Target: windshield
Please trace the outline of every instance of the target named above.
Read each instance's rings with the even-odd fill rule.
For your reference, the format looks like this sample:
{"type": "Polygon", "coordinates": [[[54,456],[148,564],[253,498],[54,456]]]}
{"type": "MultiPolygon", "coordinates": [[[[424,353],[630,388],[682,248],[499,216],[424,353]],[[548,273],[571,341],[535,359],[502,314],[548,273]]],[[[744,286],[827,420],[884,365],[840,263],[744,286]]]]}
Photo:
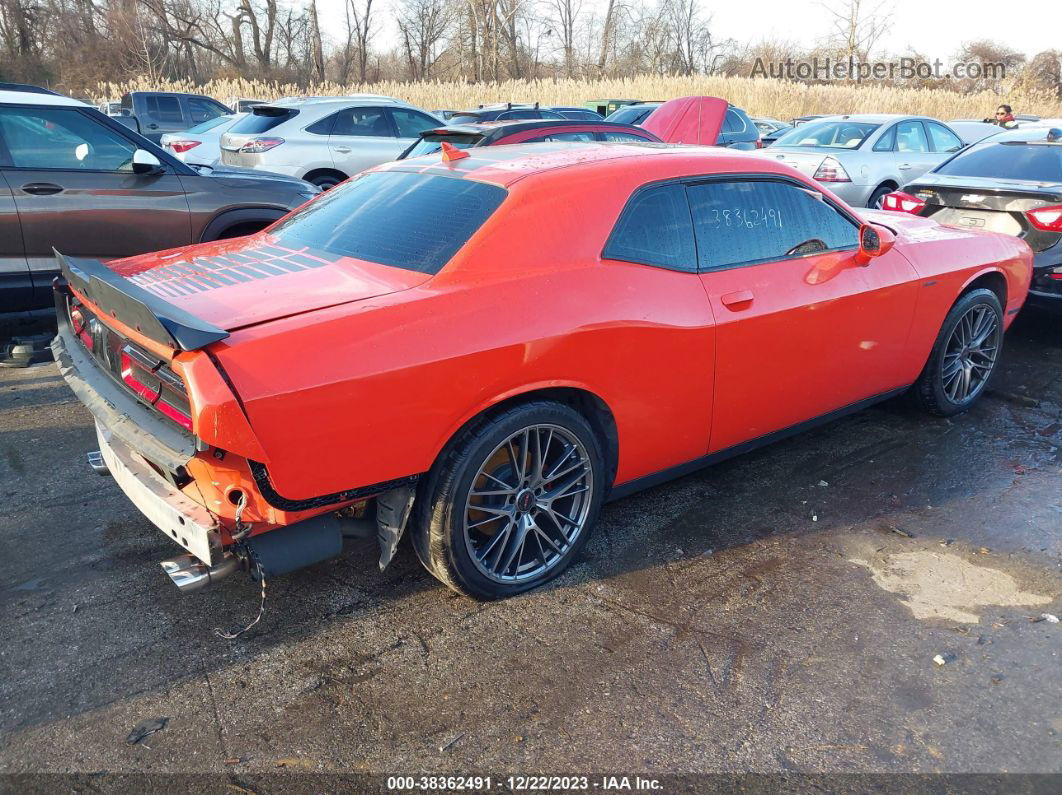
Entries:
{"type": "Polygon", "coordinates": [[[474,146],[482,140],[482,136],[478,134],[429,134],[421,137],[419,141],[413,145],[405,155],[403,159],[434,153],[440,151],[442,142],[446,142],[460,149],[466,149],[474,146]]]}
{"type": "Polygon", "coordinates": [[[841,121],[825,121],[804,124],[794,128],[776,139],[774,146],[795,146],[824,147],[844,149],[857,149],[880,125],[875,124],[841,121]]]}
{"type": "Polygon", "coordinates": [[[936,169],[935,173],[944,175],[995,179],[1046,182],[1062,182],[1062,145],[1042,143],[988,143],[973,147],[959,154],[936,169]]]}
{"type": "Polygon", "coordinates": [[[287,218],[268,232],[280,243],[291,248],[307,247],[314,250],[434,275],[451,259],[499,206],[508,192],[500,187],[468,179],[391,171],[367,173],[346,182],[287,218]]]}

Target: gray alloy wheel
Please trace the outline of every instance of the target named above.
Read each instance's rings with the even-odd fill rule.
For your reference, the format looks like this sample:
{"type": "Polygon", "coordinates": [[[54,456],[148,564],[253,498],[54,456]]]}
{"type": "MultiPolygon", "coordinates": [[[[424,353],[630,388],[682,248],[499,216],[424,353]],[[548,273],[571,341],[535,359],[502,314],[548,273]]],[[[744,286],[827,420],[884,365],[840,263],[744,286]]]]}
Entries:
{"type": "Polygon", "coordinates": [[[1003,328],[1003,310],[999,297],[990,289],[976,288],[961,296],[949,312],[943,323],[928,361],[911,391],[911,396],[923,409],[937,416],[950,416],[966,410],[984,393],[998,363],[1004,341],[1003,328]]]}
{"type": "Polygon", "coordinates": [[[496,583],[517,584],[541,578],[562,562],[585,529],[591,509],[594,478],[589,453],[575,435],[558,424],[538,424],[521,429],[498,444],[480,466],[465,497],[463,517],[463,536],[470,558],[481,574],[496,583]]]}
{"type": "Polygon", "coordinates": [[[963,314],[953,330],[941,360],[940,376],[944,392],[951,401],[960,405],[970,402],[977,397],[984,388],[995,367],[1000,345],[1001,326],[995,312],[987,304],[979,304],[970,308],[963,314]]]}

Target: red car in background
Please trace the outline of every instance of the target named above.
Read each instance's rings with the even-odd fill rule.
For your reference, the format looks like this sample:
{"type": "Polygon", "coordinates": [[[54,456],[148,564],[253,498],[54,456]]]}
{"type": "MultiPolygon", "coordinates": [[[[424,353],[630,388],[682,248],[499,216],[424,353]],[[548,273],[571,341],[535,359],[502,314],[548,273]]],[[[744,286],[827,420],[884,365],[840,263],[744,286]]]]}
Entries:
{"type": "Polygon", "coordinates": [[[438,152],[445,142],[458,149],[486,146],[542,142],[578,142],[582,143],[605,142],[662,142],[654,133],[637,126],[600,121],[542,119],[538,120],[511,120],[463,123],[422,131],[419,140],[406,149],[397,159],[401,160],[438,152]]]}
{"type": "Polygon", "coordinates": [[[357,176],[256,235],[110,262],[58,257],[65,280],[56,285],[60,327],[53,349],[65,379],[96,417],[102,463],[135,504],[190,555],[165,563],[173,580],[190,589],[244,566],[260,579],[338,555],[343,535],[367,527],[380,538],[382,567],[405,532],[427,570],[459,593],[487,600],[525,591],[558,576],[580,552],[602,504],[909,390],[929,412],[945,416],[965,410],[982,394],[999,361],[1004,331],[1025,301],[1031,276],[1032,251],[1016,237],[944,227],[926,218],[854,210],[802,174],[780,163],[718,148],[543,143],[532,146],[483,147],[387,163],[357,176]]]}

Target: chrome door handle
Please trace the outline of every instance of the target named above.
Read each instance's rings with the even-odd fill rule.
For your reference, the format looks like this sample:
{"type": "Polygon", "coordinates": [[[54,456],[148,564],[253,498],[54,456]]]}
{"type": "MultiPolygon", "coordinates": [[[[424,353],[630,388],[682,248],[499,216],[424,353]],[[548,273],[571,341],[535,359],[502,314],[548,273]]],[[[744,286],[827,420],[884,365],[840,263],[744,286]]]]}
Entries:
{"type": "Polygon", "coordinates": [[[334,146],[334,151],[342,154],[346,154],[351,152],[351,148],[344,146],[334,146]]]}
{"type": "Polygon", "coordinates": [[[899,164],[898,168],[902,170],[907,170],[911,168],[911,166],[909,163],[899,164]]]}

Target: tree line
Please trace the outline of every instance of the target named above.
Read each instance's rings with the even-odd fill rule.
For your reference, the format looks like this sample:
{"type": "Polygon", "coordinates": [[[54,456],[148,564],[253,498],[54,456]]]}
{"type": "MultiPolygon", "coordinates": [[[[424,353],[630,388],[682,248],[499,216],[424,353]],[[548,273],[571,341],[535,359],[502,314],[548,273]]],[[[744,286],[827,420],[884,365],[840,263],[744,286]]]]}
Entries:
{"type": "MultiPolygon", "coordinates": [[[[757,60],[802,59],[818,55],[870,57],[889,26],[887,8],[860,0],[830,0],[823,9],[832,26],[821,42],[810,48],[784,42],[743,43],[719,37],[703,0],[0,0],[0,80],[44,84],[75,93],[104,82],[120,82],[133,78],[203,82],[214,79],[239,78],[307,86],[325,81],[368,84],[383,80],[492,82],[510,79],[584,79],[703,74],[749,76],[757,60]],[[339,25],[334,9],[342,3],[339,25]],[[321,10],[333,10],[324,21],[321,10]]],[[[1023,88],[1062,98],[1062,51],[1044,52],[1030,58],[985,41],[965,45],[956,58],[1006,61],[1009,80],[1019,79],[1023,88]]],[[[988,82],[953,82],[942,87],[964,91],[1002,88],[988,82]]]]}

